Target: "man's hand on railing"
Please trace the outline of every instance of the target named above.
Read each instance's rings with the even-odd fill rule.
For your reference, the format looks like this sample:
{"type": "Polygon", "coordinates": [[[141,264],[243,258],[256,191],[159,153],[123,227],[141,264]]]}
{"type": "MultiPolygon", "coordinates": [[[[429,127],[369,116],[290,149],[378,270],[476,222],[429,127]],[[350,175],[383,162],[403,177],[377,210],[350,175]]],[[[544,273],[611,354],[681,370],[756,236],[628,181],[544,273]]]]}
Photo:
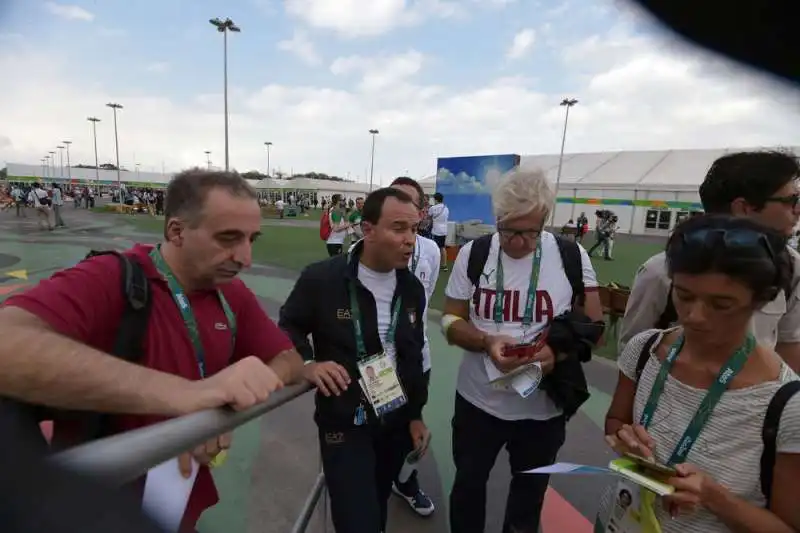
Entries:
{"type": "Polygon", "coordinates": [[[226,433],[208,441],[206,443],[195,448],[192,452],[188,452],[179,456],[178,463],[180,471],[183,477],[187,479],[191,477],[193,469],[193,460],[197,461],[200,465],[209,465],[217,456],[221,452],[230,448],[232,440],[232,433],[226,433]]]}
{"type": "Polygon", "coordinates": [[[192,386],[194,393],[187,406],[187,413],[225,406],[229,406],[238,411],[244,410],[267,400],[271,393],[281,389],[284,385],[273,369],[253,355],[239,361],[206,379],[194,382],[192,386]]]}

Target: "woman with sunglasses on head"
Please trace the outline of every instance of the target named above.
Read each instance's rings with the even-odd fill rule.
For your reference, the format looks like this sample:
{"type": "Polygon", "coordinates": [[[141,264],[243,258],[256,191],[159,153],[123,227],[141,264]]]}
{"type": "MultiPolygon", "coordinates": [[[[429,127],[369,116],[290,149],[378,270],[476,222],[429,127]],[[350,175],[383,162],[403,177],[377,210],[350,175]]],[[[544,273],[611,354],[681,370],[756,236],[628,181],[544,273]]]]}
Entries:
{"type": "Polygon", "coordinates": [[[757,344],[750,328],[752,314],[785,287],[792,275],[785,237],[748,219],[719,215],[705,215],[689,219],[674,230],[666,247],[668,271],[673,284],[672,295],[680,326],[667,330],[648,330],[632,338],[618,358],[619,380],[605,423],[606,440],[617,453],[639,455],[674,468],[677,472],[667,481],[676,491],[659,502],[643,491],[639,491],[631,510],[617,513],[608,497],[602,504],[596,531],[611,531],[622,514],[629,513],[628,522],[639,523],[631,531],[649,531],[659,523],[661,531],[686,533],[747,532],[787,533],[800,531],[800,504],[794,488],[800,478],[800,393],[791,395],[797,377],[772,349],[757,344]],[[779,414],[774,457],[767,457],[762,471],[764,444],[762,434],[768,407],[775,397],[788,398],[779,414]]]}

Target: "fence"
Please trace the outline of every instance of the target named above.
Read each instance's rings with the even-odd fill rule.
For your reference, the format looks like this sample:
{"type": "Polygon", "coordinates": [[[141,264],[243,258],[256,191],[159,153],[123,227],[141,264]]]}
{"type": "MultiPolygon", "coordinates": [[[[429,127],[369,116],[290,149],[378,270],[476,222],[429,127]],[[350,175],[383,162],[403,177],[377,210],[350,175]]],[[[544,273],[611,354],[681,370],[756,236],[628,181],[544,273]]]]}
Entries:
{"type": "MultiPolygon", "coordinates": [[[[272,411],[310,391],[311,385],[305,384],[285,388],[275,393],[264,403],[240,412],[235,412],[229,409],[215,409],[196,413],[88,443],[54,455],[52,460],[64,467],[90,475],[115,486],[121,486],[146,474],[151,468],[175,457],[219,435],[230,431],[252,420],[272,411]]],[[[324,475],[320,472],[292,529],[292,533],[304,533],[325,488],[324,475]]]]}

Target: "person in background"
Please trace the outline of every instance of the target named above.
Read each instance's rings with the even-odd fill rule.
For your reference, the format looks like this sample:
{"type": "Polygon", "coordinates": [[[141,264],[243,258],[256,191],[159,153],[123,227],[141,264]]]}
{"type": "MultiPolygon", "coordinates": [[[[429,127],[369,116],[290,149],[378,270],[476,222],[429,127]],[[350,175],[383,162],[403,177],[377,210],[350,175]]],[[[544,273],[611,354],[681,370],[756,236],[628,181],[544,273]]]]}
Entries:
{"type": "Polygon", "coordinates": [[[53,184],[52,198],[54,221],[55,227],[66,227],[61,215],[64,203],[63,193],[61,187],[57,182],[53,184]]]}
{"type": "Polygon", "coordinates": [[[50,219],[50,208],[51,200],[47,192],[42,187],[40,183],[35,182],[28,196],[28,201],[35,210],[37,214],[39,228],[43,230],[46,229],[51,231],[54,229],[50,219]]]}
{"type": "MultiPolygon", "coordinates": [[[[427,333],[427,317],[430,304],[438,280],[440,268],[440,254],[438,246],[431,240],[417,234],[408,267],[424,286],[426,298],[426,306],[422,318],[425,335],[423,351],[423,375],[426,388],[430,385],[431,362],[430,344],[427,333]]],[[[432,500],[420,487],[417,471],[415,467],[407,480],[401,480],[396,476],[392,488],[394,493],[408,503],[409,507],[420,516],[429,516],[434,512],[435,506],[432,500]]],[[[392,182],[391,187],[402,191],[409,195],[419,210],[420,220],[424,213],[424,190],[418,182],[408,177],[398,177],[392,182]]],[[[404,457],[416,451],[413,447],[407,447],[399,451],[404,457]]]]}
{"type": "MultiPolygon", "coordinates": [[[[261,215],[255,191],[239,174],[193,169],[178,174],[169,182],[166,200],[163,242],[156,246],[138,245],[124,253],[130,261],[138,264],[148,281],[150,308],[141,357],[136,366],[104,354],[113,352],[127,299],[121,288],[122,267],[119,258],[109,254],[94,256],[58,273],[29,290],[9,297],[0,312],[0,332],[4,341],[0,346],[0,394],[11,388],[11,397],[49,406],[60,383],[74,394],[70,408],[95,400],[102,412],[127,413],[110,419],[109,433],[134,430],[162,420],[153,412],[131,406],[130,389],[136,383],[142,388],[132,392],[135,398],[152,390],[150,385],[135,381],[144,377],[140,369],[145,367],[196,381],[199,389],[231,379],[235,374],[241,389],[225,400],[252,405],[277,389],[302,380],[303,361],[283,332],[268,317],[254,294],[236,276],[251,264],[253,243],[261,233],[261,215]],[[105,379],[90,373],[117,377],[115,394],[105,399],[106,390],[86,390],[89,381],[105,379]],[[16,376],[19,383],[9,382],[16,376]]],[[[201,513],[218,502],[218,495],[208,465],[221,450],[230,447],[230,435],[221,435],[178,459],[183,475],[191,474],[193,460],[201,464],[183,519],[180,532],[192,532],[201,513]]],[[[79,426],[66,419],[55,419],[52,443],[60,448],[75,444],[79,426]]],[[[173,392],[165,389],[160,397],[173,392]]]]}
{"type": "MultiPolygon", "coordinates": [[[[702,205],[706,213],[725,214],[750,218],[777,231],[787,238],[793,233],[800,217],[798,182],[800,163],[795,155],[787,152],[771,151],[727,153],[712,164],[699,190],[702,205]]],[[[654,327],[664,329],[676,320],[675,308],[670,297],[671,282],[667,274],[665,253],[661,252],[647,260],[637,272],[620,329],[618,350],[621,354],[627,342],[637,334],[654,327]]],[[[756,310],[753,315],[752,329],[761,344],[774,350],[796,371],[800,370],[800,256],[796,250],[790,250],[793,267],[791,279],[774,300],[756,310]]]]}
{"type": "MultiPolygon", "coordinates": [[[[502,532],[538,532],[541,512],[549,476],[520,474],[526,470],[552,464],[565,440],[566,418],[564,407],[531,374],[519,375],[524,381],[515,388],[502,376],[522,367],[535,364],[546,381],[558,368],[581,368],[572,350],[555,343],[555,319],[571,311],[582,314],[593,322],[602,321],[603,314],[592,264],[584,249],[574,242],[560,243],[555,235],[543,230],[555,203],[555,190],[541,170],[522,170],[518,168],[506,174],[492,193],[493,210],[497,220],[497,232],[492,235],[487,256],[477,279],[470,279],[470,257],[475,241],[466,244],[459,252],[447,285],[442,325],[447,341],[464,349],[457,380],[452,431],[452,445],[456,474],[450,497],[450,523],[452,533],[482,533],[486,527],[486,485],[500,450],[505,447],[508,452],[512,474],[502,532]],[[577,264],[570,265],[570,271],[578,273],[583,294],[576,294],[563,262],[562,246],[570,246],[577,264]],[[523,355],[506,352],[522,343],[532,343],[523,355]],[[534,342],[547,332],[544,343],[534,342]]],[[[490,524],[489,531],[500,531],[499,524],[490,524]]],[[[576,342],[570,327],[569,342],[576,342]]]]}
{"type": "Polygon", "coordinates": [[[576,224],[578,228],[578,232],[576,238],[577,242],[582,243],[583,238],[588,231],[588,219],[584,211],[579,216],[576,221],[576,224]]]}
{"type": "Polygon", "coordinates": [[[352,242],[357,241],[364,237],[361,228],[362,213],[364,202],[364,197],[357,197],[354,203],[353,208],[348,218],[348,224],[350,225],[349,232],[351,236],[352,242]]]}
{"type": "Polygon", "coordinates": [[[27,218],[26,209],[25,195],[22,189],[19,185],[15,183],[12,187],[10,195],[14,201],[14,204],[16,208],[16,217],[22,217],[27,218]]]}
{"type": "Polygon", "coordinates": [[[350,226],[345,217],[344,202],[340,194],[334,194],[331,199],[327,214],[331,228],[331,232],[326,242],[327,251],[331,257],[342,253],[344,243],[347,235],[347,231],[350,226]]]}
{"type": "MultiPolygon", "coordinates": [[[[706,215],[688,219],[673,230],[664,254],[679,326],[671,329],[651,329],[635,334],[618,359],[619,378],[605,424],[606,441],[619,454],[631,453],[675,467],[678,473],[666,482],[675,488],[675,494],[649,504],[664,533],[724,533],[728,532],[771,533],[800,531],[800,518],[796,488],[800,473],[800,394],[793,394],[779,414],[774,464],[762,464],[762,428],[770,402],[783,385],[799,378],[775,353],[772,347],[759,343],[750,328],[755,310],[769,304],[792,278],[792,259],[784,241],[786,235],[757,224],[752,218],[723,215],[706,215]],[[766,475],[773,481],[762,485],[766,475]]],[[[614,522],[611,500],[623,488],[641,495],[637,486],[621,480],[614,491],[608,493],[601,506],[600,521],[614,522]]],[[[636,501],[648,501],[644,495],[636,501]]]]}
{"type": "Polygon", "coordinates": [[[433,195],[434,201],[434,205],[428,208],[428,214],[431,219],[431,232],[432,238],[439,248],[441,257],[440,264],[443,271],[448,271],[448,264],[446,250],[446,242],[448,230],[449,211],[448,207],[444,204],[444,196],[438,192],[433,195]]]}
{"type": "Polygon", "coordinates": [[[362,212],[363,237],[351,251],[308,266],[304,269],[281,310],[279,324],[290,336],[306,360],[305,378],[317,387],[315,421],[318,427],[323,469],[330,500],[332,522],[337,533],[378,533],[386,530],[387,509],[393,480],[403,463],[405,451],[413,448],[424,454],[430,436],[421,415],[427,399],[427,387],[423,376],[424,316],[426,301],[424,286],[406,267],[412,257],[420,211],[404,191],[383,187],[367,195],[362,212]]]}

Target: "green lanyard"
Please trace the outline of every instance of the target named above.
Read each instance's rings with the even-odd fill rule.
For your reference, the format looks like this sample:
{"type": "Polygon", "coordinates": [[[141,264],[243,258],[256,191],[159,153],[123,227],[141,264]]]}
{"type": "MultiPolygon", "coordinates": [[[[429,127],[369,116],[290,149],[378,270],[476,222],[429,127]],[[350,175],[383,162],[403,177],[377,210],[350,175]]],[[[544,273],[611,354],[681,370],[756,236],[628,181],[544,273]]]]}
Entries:
{"type": "MultiPolygon", "coordinates": [[[[206,365],[205,354],[199,332],[199,328],[188,298],[164,259],[159,246],[151,251],[150,256],[157,270],[166,280],[174,301],[180,312],[194,349],[201,378],[206,378],[206,365]]],[[[235,346],[236,326],[236,318],[227,301],[221,291],[217,290],[217,294],[221,304],[231,332],[231,355],[235,346]]]]}
{"type": "MultiPolygon", "coordinates": [[[[353,323],[356,340],[357,350],[357,355],[359,360],[368,357],[364,341],[362,330],[362,318],[359,307],[354,283],[349,284],[351,318],[353,323]]],[[[393,344],[401,306],[401,298],[398,297],[393,308],[391,317],[385,340],[387,344],[393,344]]]]}
{"type": "MultiPolygon", "coordinates": [[[[672,465],[684,462],[688,454],[710,417],[717,404],[733,379],[743,367],[756,345],[756,339],[750,333],[743,344],[738,348],[721,369],[716,379],[709,389],[673,452],[668,464],[672,465]]],[[[640,423],[646,430],[652,420],[665,385],[668,375],[684,344],[684,339],[682,334],[671,347],[665,360],[661,366],[640,419],[640,423]]]]}
{"type": "Polygon", "coordinates": [[[415,276],[421,252],[421,248],[419,244],[419,238],[417,235],[415,242],[415,250],[412,250],[412,260],[411,271],[415,276]]]}
{"type": "MultiPolygon", "coordinates": [[[[536,297],[536,291],[538,284],[540,272],[542,251],[541,240],[538,240],[535,250],[533,254],[531,278],[526,299],[525,307],[522,324],[527,328],[532,324],[536,297]]],[[[503,324],[504,320],[504,274],[502,262],[502,250],[498,250],[498,255],[496,273],[495,304],[494,305],[494,322],[498,325],[503,324]]]]}

